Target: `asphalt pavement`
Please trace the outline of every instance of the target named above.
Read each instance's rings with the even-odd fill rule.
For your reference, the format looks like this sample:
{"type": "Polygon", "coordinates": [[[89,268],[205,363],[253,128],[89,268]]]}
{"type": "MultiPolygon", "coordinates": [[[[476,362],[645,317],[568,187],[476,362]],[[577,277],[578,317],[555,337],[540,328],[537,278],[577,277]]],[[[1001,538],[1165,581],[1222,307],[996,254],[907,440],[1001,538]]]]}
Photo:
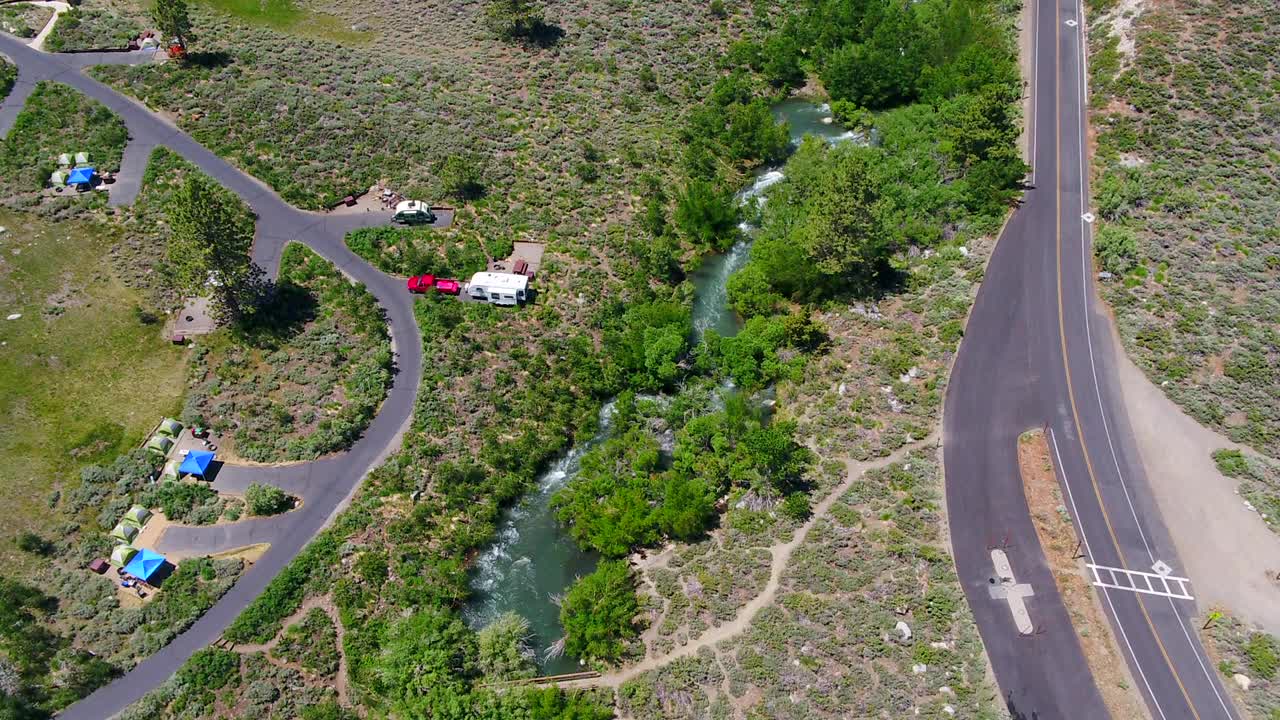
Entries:
{"type": "Polygon", "coordinates": [[[118,53],[54,55],[36,51],[11,36],[0,32],[0,53],[11,59],[20,70],[14,92],[0,104],[0,138],[8,132],[35,82],[50,80],[69,85],[116,112],[128,128],[131,146],[142,148],[164,146],[185,158],[246,202],[258,217],[252,258],[271,278],[276,276],[283,249],[289,241],[300,241],[328,260],[349,277],[367,286],[385,312],[390,331],[394,360],[393,383],[374,421],[348,452],[314,462],[278,468],[223,466],[216,481],[223,487],[246,487],[251,482],[270,482],[304,498],[302,508],[273,518],[252,519],[214,528],[172,528],[165,532],[163,547],[206,552],[267,541],[271,547],[212,608],[172,642],[124,675],[58,714],[62,720],[101,720],[115,715],[169,678],[193,653],[217,640],[228,625],[347,503],[366,474],[398,447],[411,419],[421,378],[422,348],[412,302],[401,280],[376,270],[345,247],[343,236],[350,230],[389,223],[391,213],[325,214],[302,211],[288,205],[266,185],[238,170],[143,105],[82,74],[81,69],[100,63],[125,64],[153,61],[150,53],[118,53]]]}
{"type": "MultiPolygon", "coordinates": [[[[1056,469],[1088,563],[1126,571],[1182,576],[1182,569],[1153,500],[1117,388],[1114,345],[1106,313],[1094,294],[1087,181],[1085,27],[1078,0],[1034,0],[1031,142],[1032,185],[996,247],[966,329],[946,399],[944,441],[947,499],[957,568],[1007,704],[1015,718],[1108,718],[1039,543],[1023,495],[1016,454],[1017,436],[1030,428],[1048,428],[1056,469]],[[993,547],[1005,548],[1018,581],[1033,586],[1027,605],[1036,631],[1028,636],[1018,633],[1006,602],[990,598],[993,547]]],[[[1192,600],[1095,586],[1121,649],[1154,719],[1237,717],[1236,711],[1197,638],[1192,600]]]]}

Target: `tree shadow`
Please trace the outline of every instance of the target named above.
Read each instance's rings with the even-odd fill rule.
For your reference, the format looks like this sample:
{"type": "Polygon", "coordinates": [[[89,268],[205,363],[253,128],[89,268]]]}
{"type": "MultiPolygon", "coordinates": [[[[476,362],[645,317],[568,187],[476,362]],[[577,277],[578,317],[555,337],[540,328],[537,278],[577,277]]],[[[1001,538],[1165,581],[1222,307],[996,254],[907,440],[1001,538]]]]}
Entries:
{"type": "Polygon", "coordinates": [[[546,49],[557,45],[564,36],[566,32],[558,25],[539,20],[531,26],[527,32],[522,36],[522,40],[525,45],[542,49],[546,49]]]}
{"type": "Polygon", "coordinates": [[[1006,706],[1009,712],[1011,720],[1039,720],[1040,717],[1037,711],[1020,711],[1013,700],[1012,691],[1006,695],[1006,706]]]}
{"type": "Polygon", "coordinates": [[[316,318],[318,310],[317,297],[305,287],[286,280],[278,283],[263,282],[267,286],[262,289],[262,301],[253,312],[242,318],[235,326],[235,332],[240,339],[252,346],[269,349],[276,348],[300,332],[303,326],[316,318]]]}
{"type": "Polygon", "coordinates": [[[205,69],[215,69],[227,66],[232,63],[233,57],[230,53],[220,50],[215,51],[205,51],[188,53],[185,60],[186,64],[205,69]]]}

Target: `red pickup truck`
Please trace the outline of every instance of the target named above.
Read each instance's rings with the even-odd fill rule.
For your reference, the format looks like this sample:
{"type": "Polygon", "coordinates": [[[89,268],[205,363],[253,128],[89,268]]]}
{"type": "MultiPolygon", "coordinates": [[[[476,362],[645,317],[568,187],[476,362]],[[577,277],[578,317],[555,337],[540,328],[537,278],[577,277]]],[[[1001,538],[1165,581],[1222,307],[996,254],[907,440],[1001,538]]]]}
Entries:
{"type": "Polygon", "coordinates": [[[432,289],[435,283],[435,279],[433,275],[428,274],[410,277],[407,282],[408,291],[412,293],[425,293],[432,289]]]}
{"type": "Polygon", "coordinates": [[[462,285],[456,280],[448,278],[436,278],[431,274],[410,277],[407,282],[408,292],[422,294],[432,290],[449,295],[459,295],[462,285]]]}

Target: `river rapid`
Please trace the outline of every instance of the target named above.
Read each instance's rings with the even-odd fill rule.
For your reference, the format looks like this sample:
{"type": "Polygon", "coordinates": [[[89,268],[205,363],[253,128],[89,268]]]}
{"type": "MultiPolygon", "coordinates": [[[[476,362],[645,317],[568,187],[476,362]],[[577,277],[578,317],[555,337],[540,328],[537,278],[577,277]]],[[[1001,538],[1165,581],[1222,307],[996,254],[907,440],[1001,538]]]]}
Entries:
{"type": "MultiPolygon", "coordinates": [[[[478,630],[503,613],[513,611],[529,620],[532,647],[535,651],[542,674],[556,674],[580,670],[577,660],[547,652],[562,636],[558,600],[577,577],[593,572],[599,556],[581,550],[557,522],[550,498],[574,476],[583,455],[604,441],[611,433],[614,404],[611,400],[601,408],[597,433],[588,441],[575,445],[540,477],[535,490],[503,514],[494,541],[477,559],[470,570],[471,599],[463,614],[469,625],[478,630]]],[[[705,331],[712,328],[722,336],[733,336],[740,330],[740,319],[727,303],[727,280],[748,262],[754,226],[742,223],[743,237],[727,252],[706,257],[690,278],[696,288],[691,312],[695,341],[700,341],[705,331]]],[[[807,134],[818,136],[833,144],[861,138],[831,121],[830,107],[798,99],[781,102],[773,110],[776,120],[789,123],[793,147],[807,134]]],[[[763,200],[766,189],[785,178],[779,167],[764,167],[755,173],[752,183],[735,195],[741,205],[763,200]]]]}

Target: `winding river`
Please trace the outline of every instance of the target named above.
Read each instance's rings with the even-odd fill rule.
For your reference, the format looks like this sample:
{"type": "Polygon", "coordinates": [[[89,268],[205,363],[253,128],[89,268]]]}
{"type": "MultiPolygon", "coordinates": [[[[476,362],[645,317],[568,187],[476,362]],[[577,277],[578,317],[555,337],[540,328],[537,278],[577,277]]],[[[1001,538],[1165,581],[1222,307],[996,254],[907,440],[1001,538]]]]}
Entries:
{"type": "MultiPolygon", "coordinates": [[[[602,407],[597,435],[574,447],[540,476],[536,490],[504,513],[494,541],[479,557],[471,569],[472,598],[463,615],[471,626],[478,629],[505,612],[514,611],[529,620],[532,642],[542,674],[557,674],[579,670],[577,660],[547,652],[563,636],[557,601],[576,577],[590,573],[597,563],[597,555],[580,550],[558,523],[550,503],[553,495],[575,475],[581,457],[610,434],[613,402],[602,407]]],[[[727,303],[727,279],[746,264],[749,257],[752,227],[743,223],[744,237],[727,252],[707,257],[690,277],[696,289],[691,313],[695,339],[699,341],[706,330],[713,329],[723,336],[733,336],[740,328],[740,320],[727,303]]],[[[834,143],[857,139],[858,135],[832,123],[829,107],[802,100],[787,100],[773,107],[776,120],[789,123],[793,147],[808,133],[834,143]]],[[[778,167],[764,167],[755,174],[753,182],[736,195],[740,204],[751,202],[784,177],[778,167]]]]}

